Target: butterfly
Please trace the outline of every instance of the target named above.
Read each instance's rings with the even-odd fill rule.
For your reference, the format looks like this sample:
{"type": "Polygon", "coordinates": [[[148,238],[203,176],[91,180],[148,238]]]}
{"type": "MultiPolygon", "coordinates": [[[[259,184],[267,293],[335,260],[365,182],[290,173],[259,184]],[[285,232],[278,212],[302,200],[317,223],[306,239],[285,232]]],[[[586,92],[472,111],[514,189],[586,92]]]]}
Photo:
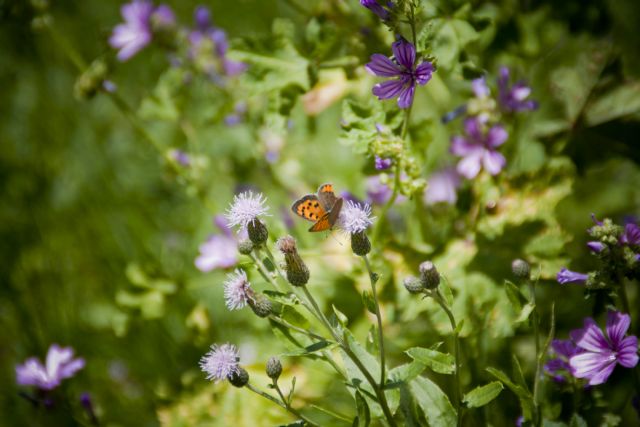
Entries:
{"type": "Polygon", "coordinates": [[[337,221],[343,204],[343,199],[337,197],[334,193],[332,184],[323,184],[317,189],[317,194],[310,194],[306,195],[294,202],[291,208],[294,213],[305,219],[316,223],[308,230],[311,232],[317,232],[331,229],[337,221]]]}

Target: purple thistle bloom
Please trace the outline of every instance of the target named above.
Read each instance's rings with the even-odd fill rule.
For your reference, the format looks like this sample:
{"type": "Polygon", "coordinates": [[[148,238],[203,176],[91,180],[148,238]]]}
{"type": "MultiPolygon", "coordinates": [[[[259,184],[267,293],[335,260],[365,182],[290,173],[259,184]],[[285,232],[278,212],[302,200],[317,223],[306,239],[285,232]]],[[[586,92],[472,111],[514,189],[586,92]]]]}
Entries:
{"type": "Polygon", "coordinates": [[[432,63],[428,61],[424,61],[416,66],[416,50],[413,44],[403,39],[392,43],[393,60],[381,54],[372,54],[371,61],[364,66],[371,74],[381,77],[397,77],[397,79],[387,81],[374,85],[372,93],[380,99],[389,99],[398,97],[398,106],[401,108],[408,108],[412,104],[415,92],[416,84],[425,85],[431,78],[434,71],[434,67],[432,63]]]}
{"type": "Polygon", "coordinates": [[[253,293],[250,283],[245,272],[240,269],[236,269],[234,272],[227,275],[227,279],[224,283],[224,296],[226,305],[229,310],[235,310],[243,308],[246,306],[253,293]]]}
{"type": "Polygon", "coordinates": [[[160,26],[169,26],[175,24],[175,17],[169,7],[164,4],[155,9],[152,2],[147,0],[134,0],[130,3],[126,4],[121,7],[121,14],[125,22],[115,27],[109,40],[109,44],[114,48],[120,50],[117,54],[117,59],[122,62],[128,60],[145,47],[151,42],[153,37],[152,22],[152,18],[160,26]]]}
{"type": "Polygon", "coordinates": [[[269,216],[268,207],[264,206],[266,199],[261,193],[255,194],[251,191],[247,191],[235,196],[234,197],[233,202],[225,214],[230,226],[239,226],[241,231],[242,230],[246,229],[249,223],[261,216],[269,216]]]}
{"type": "Polygon", "coordinates": [[[498,101],[502,109],[507,112],[514,112],[531,111],[537,109],[538,103],[535,101],[527,99],[531,92],[531,88],[521,81],[516,83],[512,86],[510,86],[510,70],[506,67],[501,67],[499,71],[499,76],[497,80],[498,90],[498,101]]]}
{"type": "MultiPolygon", "coordinates": [[[[582,352],[571,339],[564,340],[554,339],[551,343],[551,347],[550,352],[555,356],[548,358],[546,365],[545,363],[544,369],[555,381],[560,383],[565,382],[567,378],[567,374],[573,375],[573,370],[569,363],[570,358],[574,355],[582,352]]],[[[579,334],[582,331],[578,330],[576,331],[572,331],[571,335],[579,334]]]]}
{"type": "Polygon", "coordinates": [[[78,371],[85,366],[85,360],[82,358],[74,358],[74,350],[70,347],[61,347],[56,344],[52,344],[48,351],[45,366],[37,358],[33,357],[28,359],[21,365],[17,365],[15,369],[16,373],[16,380],[19,385],[27,385],[34,386],[42,390],[51,390],[57,387],[64,379],[72,377],[78,371]]]}
{"type": "Polygon", "coordinates": [[[485,132],[483,131],[484,125],[477,117],[470,117],[465,120],[465,129],[466,137],[460,136],[453,136],[451,142],[451,152],[455,155],[462,157],[462,160],[458,163],[457,168],[458,173],[469,179],[475,178],[483,167],[486,170],[492,175],[497,175],[505,166],[506,160],[502,154],[495,150],[506,141],[508,137],[507,131],[500,125],[494,125],[485,132]]]}
{"type": "Polygon", "coordinates": [[[453,166],[436,172],[431,175],[428,181],[428,185],[425,191],[423,200],[426,205],[433,205],[441,202],[451,204],[455,204],[457,200],[457,189],[461,183],[460,177],[453,166]]]}
{"type": "Polygon", "coordinates": [[[360,0],[360,4],[375,13],[379,18],[383,20],[387,20],[389,16],[389,12],[385,9],[375,0],[360,0]]]}
{"type": "Polygon", "coordinates": [[[598,241],[589,241],[588,243],[587,241],[587,246],[591,251],[595,253],[599,253],[603,251],[606,247],[607,246],[603,243],[598,241]]]}
{"type": "Polygon", "coordinates": [[[367,204],[362,205],[351,201],[352,200],[346,200],[340,213],[339,223],[341,229],[350,234],[360,233],[364,231],[373,224],[375,217],[371,217],[371,206],[367,204]]]}
{"type": "Polygon", "coordinates": [[[223,216],[218,215],[214,218],[214,222],[221,230],[222,234],[211,235],[206,242],[199,246],[200,255],[195,259],[195,264],[198,269],[203,272],[208,272],[215,269],[223,269],[235,266],[238,262],[237,248],[238,244],[236,240],[233,236],[226,220],[223,216]]]}
{"type": "Polygon", "coordinates": [[[625,336],[630,324],[631,319],[629,315],[614,311],[609,311],[607,316],[606,331],[606,337],[592,318],[585,318],[584,327],[574,338],[575,344],[585,352],[570,357],[570,363],[574,376],[578,378],[585,378],[589,380],[589,385],[596,385],[605,383],[617,364],[627,368],[634,368],[638,362],[638,341],[636,336],[625,336]]]}
{"type": "Polygon", "coordinates": [[[633,223],[626,223],[624,231],[620,239],[620,243],[627,245],[640,245],[640,227],[633,223]]]}
{"type": "Polygon", "coordinates": [[[562,268],[557,275],[557,281],[561,284],[575,283],[581,285],[585,284],[588,278],[588,274],[581,273],[572,271],[566,268],[562,268]]]}
{"type": "Polygon", "coordinates": [[[382,158],[376,155],[375,158],[375,169],[378,170],[385,170],[389,169],[392,165],[393,161],[391,158],[382,158]]]}
{"type": "Polygon", "coordinates": [[[227,343],[219,346],[215,344],[211,345],[210,350],[206,355],[202,357],[199,364],[201,369],[207,374],[207,379],[214,381],[218,381],[227,379],[232,374],[239,372],[239,354],[237,348],[233,345],[227,343]]]}

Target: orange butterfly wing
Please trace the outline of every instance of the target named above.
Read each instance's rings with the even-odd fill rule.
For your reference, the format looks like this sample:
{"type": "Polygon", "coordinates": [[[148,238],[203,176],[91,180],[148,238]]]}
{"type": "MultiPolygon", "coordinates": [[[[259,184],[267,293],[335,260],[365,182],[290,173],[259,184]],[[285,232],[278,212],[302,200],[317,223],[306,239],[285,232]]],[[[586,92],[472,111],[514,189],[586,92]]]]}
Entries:
{"type": "Polygon", "coordinates": [[[303,197],[295,202],[294,203],[291,208],[293,212],[303,218],[314,222],[318,221],[326,215],[326,211],[325,210],[316,196],[311,194],[303,197]]]}
{"type": "Polygon", "coordinates": [[[339,216],[340,211],[342,207],[343,199],[339,197],[334,204],[331,210],[323,215],[309,230],[311,232],[318,232],[322,231],[329,230],[334,226],[339,216]]]}

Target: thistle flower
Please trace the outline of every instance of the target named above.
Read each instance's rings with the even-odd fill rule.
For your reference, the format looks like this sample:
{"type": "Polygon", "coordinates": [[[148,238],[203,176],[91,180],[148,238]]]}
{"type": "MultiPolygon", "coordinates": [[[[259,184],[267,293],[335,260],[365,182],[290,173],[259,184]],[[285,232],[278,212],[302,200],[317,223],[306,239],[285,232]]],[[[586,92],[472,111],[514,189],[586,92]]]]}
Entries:
{"type": "Polygon", "coordinates": [[[234,374],[238,374],[240,370],[239,365],[239,354],[236,346],[226,343],[219,346],[215,344],[211,345],[210,351],[203,356],[199,363],[200,368],[207,374],[206,379],[214,381],[219,381],[227,379],[234,374]]]}
{"type": "Polygon", "coordinates": [[[535,101],[527,99],[531,93],[531,88],[521,81],[516,83],[512,86],[510,86],[510,72],[508,67],[501,67],[499,71],[499,76],[497,80],[498,92],[498,101],[502,110],[506,112],[514,112],[531,111],[537,109],[538,103],[535,101]]]}
{"type": "Polygon", "coordinates": [[[227,275],[227,279],[224,283],[224,296],[226,305],[229,310],[235,310],[243,308],[247,305],[253,294],[250,283],[245,272],[240,269],[236,269],[234,272],[227,275]]]}
{"type": "Polygon", "coordinates": [[[353,234],[363,232],[370,226],[373,224],[375,217],[371,217],[371,206],[367,204],[361,205],[348,200],[343,206],[340,215],[340,228],[352,235],[353,234]]]}
{"type": "Polygon", "coordinates": [[[223,234],[215,234],[210,236],[204,243],[199,246],[200,255],[195,259],[195,264],[198,269],[203,272],[208,272],[218,268],[223,269],[232,267],[236,265],[238,261],[238,243],[232,235],[224,216],[216,216],[214,222],[221,230],[223,234]]]}
{"type": "Polygon", "coordinates": [[[496,175],[504,168],[506,161],[503,155],[495,150],[506,141],[508,134],[504,128],[500,125],[495,125],[485,131],[485,125],[476,117],[471,117],[465,120],[465,129],[466,137],[458,136],[454,136],[451,141],[451,152],[455,155],[462,157],[462,160],[458,163],[457,168],[458,173],[467,178],[472,179],[477,176],[481,169],[483,168],[492,175],[496,175]]]}
{"type": "Polygon", "coordinates": [[[365,67],[371,74],[381,77],[397,77],[397,79],[384,82],[375,85],[372,91],[380,100],[398,97],[398,107],[404,109],[412,105],[415,92],[416,84],[424,85],[430,80],[435,69],[432,63],[428,61],[424,61],[416,66],[416,50],[414,45],[403,39],[392,44],[393,60],[381,54],[375,54],[371,56],[371,61],[365,67]]]}
{"type": "Polygon", "coordinates": [[[606,337],[592,318],[585,318],[584,327],[574,338],[577,347],[585,351],[571,357],[569,363],[573,371],[573,375],[578,378],[585,378],[589,380],[589,385],[597,385],[606,382],[617,364],[627,368],[634,368],[638,362],[638,341],[636,336],[625,336],[630,324],[631,319],[629,315],[614,311],[609,311],[607,316],[606,329],[606,337]]]}
{"type": "Polygon", "coordinates": [[[461,183],[461,179],[454,167],[449,167],[433,173],[428,180],[428,185],[425,190],[423,200],[426,205],[434,205],[438,203],[442,203],[455,204],[457,201],[457,189],[461,183]]]}
{"type": "Polygon", "coordinates": [[[155,9],[152,2],[147,0],[134,0],[130,3],[126,4],[121,7],[121,14],[125,22],[115,27],[109,40],[109,44],[114,48],[119,50],[117,57],[119,61],[123,62],[129,59],[145,47],[152,41],[153,37],[152,20],[160,26],[167,26],[175,23],[175,17],[169,7],[164,4],[155,9]]]}
{"type": "MultiPolygon", "coordinates": [[[[571,357],[582,352],[582,349],[578,348],[571,339],[564,340],[554,339],[551,343],[551,347],[549,351],[551,357],[548,357],[544,367],[545,372],[551,376],[554,381],[561,383],[567,381],[567,375],[573,375],[573,370],[569,363],[571,357]]],[[[581,330],[572,331],[571,335],[574,336],[581,334],[581,330]]]]}
{"type": "Polygon", "coordinates": [[[588,278],[588,274],[581,273],[572,271],[566,268],[562,268],[557,275],[557,281],[561,284],[573,283],[582,285],[585,284],[588,278]]]}
{"type": "Polygon", "coordinates": [[[235,196],[234,195],[234,200],[225,214],[230,226],[239,226],[240,230],[247,229],[248,225],[255,220],[260,221],[260,216],[270,216],[268,207],[264,206],[266,199],[261,193],[255,194],[251,191],[247,191],[235,196]]]}
{"type": "Polygon", "coordinates": [[[379,18],[383,20],[387,20],[389,16],[389,12],[381,5],[375,0],[360,0],[360,4],[375,13],[379,18]]]}
{"type": "Polygon", "coordinates": [[[52,344],[48,351],[45,366],[37,358],[33,357],[29,358],[21,365],[17,365],[15,369],[17,384],[34,386],[42,390],[51,390],[57,387],[64,379],[72,377],[78,371],[85,366],[85,360],[82,358],[74,358],[74,350],[70,347],[61,347],[56,344],[52,344]]]}

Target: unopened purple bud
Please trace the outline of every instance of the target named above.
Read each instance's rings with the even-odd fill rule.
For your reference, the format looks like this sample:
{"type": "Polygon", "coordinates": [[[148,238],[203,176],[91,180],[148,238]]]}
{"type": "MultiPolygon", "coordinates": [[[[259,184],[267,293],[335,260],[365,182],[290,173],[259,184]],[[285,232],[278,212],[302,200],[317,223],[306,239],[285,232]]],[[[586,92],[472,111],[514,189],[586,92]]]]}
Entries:
{"type": "Polygon", "coordinates": [[[606,247],[606,245],[600,242],[596,241],[591,241],[587,243],[588,248],[593,252],[595,253],[599,253],[603,251],[606,247]]]}
{"type": "Polygon", "coordinates": [[[378,156],[375,156],[375,169],[378,170],[386,170],[390,168],[393,162],[392,159],[388,158],[382,158],[378,156]]]}
{"type": "Polygon", "coordinates": [[[587,274],[571,271],[563,267],[557,275],[557,281],[561,284],[575,283],[576,284],[585,284],[588,278],[587,274]]]}

